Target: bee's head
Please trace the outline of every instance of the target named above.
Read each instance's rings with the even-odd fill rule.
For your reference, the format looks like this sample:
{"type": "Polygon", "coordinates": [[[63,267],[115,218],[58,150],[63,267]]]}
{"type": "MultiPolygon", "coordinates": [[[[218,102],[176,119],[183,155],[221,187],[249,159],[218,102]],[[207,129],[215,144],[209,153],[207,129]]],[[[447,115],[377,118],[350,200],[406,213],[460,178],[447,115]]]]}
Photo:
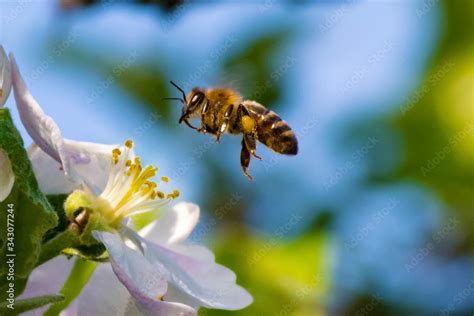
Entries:
{"type": "Polygon", "coordinates": [[[179,90],[182,94],[182,98],[163,98],[170,100],[177,100],[181,101],[183,105],[182,112],[181,117],[180,115],[179,123],[185,122],[189,127],[197,129],[189,123],[187,119],[197,110],[198,110],[205,100],[205,96],[203,91],[198,88],[194,88],[189,94],[187,98],[184,90],[174,83],[175,82],[170,81],[171,84],[179,90]]]}
{"type": "Polygon", "coordinates": [[[192,114],[197,110],[198,110],[205,100],[205,96],[204,92],[200,89],[199,88],[195,88],[188,94],[188,98],[185,101],[182,112],[182,116],[180,119],[180,124],[182,120],[183,119],[188,117],[192,114]]]}

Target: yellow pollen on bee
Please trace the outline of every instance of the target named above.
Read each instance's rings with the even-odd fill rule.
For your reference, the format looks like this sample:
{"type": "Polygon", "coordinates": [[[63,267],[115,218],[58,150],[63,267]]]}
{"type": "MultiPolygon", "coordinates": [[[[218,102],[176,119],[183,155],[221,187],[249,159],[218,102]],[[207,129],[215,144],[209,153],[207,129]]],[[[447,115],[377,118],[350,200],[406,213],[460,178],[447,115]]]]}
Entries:
{"type": "Polygon", "coordinates": [[[166,183],[169,182],[169,178],[167,176],[163,176],[162,175],[161,180],[166,183]]]}
{"type": "Polygon", "coordinates": [[[242,127],[244,131],[244,132],[248,133],[252,131],[253,130],[255,126],[255,121],[249,116],[247,115],[242,117],[242,127]]]}

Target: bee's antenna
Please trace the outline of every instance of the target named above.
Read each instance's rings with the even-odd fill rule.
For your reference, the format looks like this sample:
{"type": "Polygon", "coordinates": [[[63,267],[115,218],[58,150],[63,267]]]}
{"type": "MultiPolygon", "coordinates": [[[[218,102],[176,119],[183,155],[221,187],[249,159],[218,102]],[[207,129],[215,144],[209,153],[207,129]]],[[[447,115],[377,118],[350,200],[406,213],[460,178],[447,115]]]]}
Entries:
{"type": "Polygon", "coordinates": [[[178,100],[182,102],[183,104],[184,102],[184,100],[180,98],[174,97],[167,97],[163,98],[160,99],[164,100],[178,100]]]}
{"type": "Polygon", "coordinates": [[[176,84],[172,81],[169,82],[181,92],[183,96],[183,101],[184,99],[185,103],[187,103],[186,96],[184,90],[181,88],[176,84]]]}

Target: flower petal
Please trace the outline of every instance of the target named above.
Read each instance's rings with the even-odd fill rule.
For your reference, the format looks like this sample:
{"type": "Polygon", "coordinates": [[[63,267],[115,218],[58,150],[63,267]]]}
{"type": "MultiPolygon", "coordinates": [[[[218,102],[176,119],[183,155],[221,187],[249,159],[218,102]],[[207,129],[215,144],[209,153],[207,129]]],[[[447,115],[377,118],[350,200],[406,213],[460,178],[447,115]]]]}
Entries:
{"type": "Polygon", "coordinates": [[[110,264],[106,263],[98,265],[86,286],[85,286],[80,295],[76,300],[76,308],[79,315],[123,315],[127,307],[130,296],[127,290],[119,281],[115,275],[110,264]]]}
{"type": "Polygon", "coordinates": [[[65,139],[64,142],[64,153],[70,167],[71,172],[77,174],[76,178],[80,178],[85,184],[97,194],[101,192],[105,187],[111,167],[112,155],[112,150],[118,146],[85,142],[81,142],[65,139]]]}
{"type": "Polygon", "coordinates": [[[12,77],[11,70],[11,65],[5,52],[4,48],[0,44],[0,109],[4,105],[9,96],[11,89],[12,82],[11,75],[12,77]]]}
{"type": "Polygon", "coordinates": [[[184,304],[165,302],[161,300],[167,291],[167,272],[159,265],[153,265],[147,261],[143,255],[137,251],[131,249],[117,236],[111,233],[94,231],[93,234],[95,238],[103,243],[107,249],[110,256],[110,261],[113,269],[117,277],[128,290],[134,299],[137,306],[142,313],[146,315],[197,315],[196,311],[192,308],[184,304]]]}
{"type": "Polygon", "coordinates": [[[66,174],[68,171],[68,167],[63,156],[64,148],[64,142],[59,128],[51,117],[47,116],[33,97],[28,90],[21,76],[13,54],[10,54],[10,58],[12,71],[12,80],[14,91],[14,95],[21,120],[25,128],[36,144],[45,152],[58,162],[62,164],[66,174]]]}
{"type": "Polygon", "coordinates": [[[184,294],[189,296],[200,304],[206,307],[233,310],[241,309],[252,303],[252,296],[244,289],[236,284],[236,276],[231,270],[221,265],[214,262],[214,256],[209,255],[210,250],[203,251],[204,247],[198,248],[194,246],[178,245],[174,245],[170,248],[149,242],[135,233],[134,240],[139,240],[143,249],[146,258],[156,266],[164,266],[170,274],[170,282],[184,294]]]}
{"type": "Polygon", "coordinates": [[[187,239],[196,225],[199,219],[199,215],[200,211],[198,206],[194,204],[181,202],[182,203],[177,204],[172,208],[168,208],[161,217],[157,220],[154,228],[148,239],[160,244],[166,245],[179,243],[187,239]]]}
{"type": "Polygon", "coordinates": [[[28,155],[33,167],[34,172],[42,192],[46,194],[59,194],[70,193],[77,188],[77,184],[71,181],[64,173],[61,168],[61,165],[42,150],[36,144],[32,144],[28,150],[28,155]]]}
{"type": "MultiPolygon", "coordinates": [[[[73,178],[84,183],[96,193],[100,192],[105,186],[110,168],[111,162],[111,151],[115,146],[75,141],[64,139],[64,152],[72,173],[77,175],[73,178]]],[[[60,164],[48,155],[35,144],[32,144],[28,150],[29,157],[32,162],[33,168],[41,189],[45,194],[54,194],[69,193],[78,188],[79,184],[70,179],[71,177],[65,175],[60,164]]]]}
{"type": "Polygon", "coordinates": [[[11,191],[15,180],[15,176],[12,169],[11,163],[7,155],[3,149],[0,149],[0,202],[4,201],[7,198],[11,191]]]}
{"type": "MultiPolygon", "coordinates": [[[[70,271],[74,264],[74,260],[70,260],[63,256],[59,256],[51,260],[50,260],[33,270],[28,279],[27,287],[26,288],[19,298],[20,299],[58,293],[62,287],[68,276],[70,271]]],[[[27,312],[21,315],[28,316],[41,316],[50,306],[46,306],[44,307],[27,312]]]]}

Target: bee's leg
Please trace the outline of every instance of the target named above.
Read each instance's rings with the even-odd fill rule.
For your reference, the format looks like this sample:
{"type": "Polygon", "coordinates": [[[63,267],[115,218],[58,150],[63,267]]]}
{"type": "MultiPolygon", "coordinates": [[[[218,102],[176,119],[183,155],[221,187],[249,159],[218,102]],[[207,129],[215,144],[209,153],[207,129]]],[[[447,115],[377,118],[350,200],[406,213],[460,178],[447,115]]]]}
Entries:
{"type": "Polygon", "coordinates": [[[238,108],[237,119],[240,122],[242,131],[244,136],[243,138],[251,155],[260,160],[264,159],[256,154],[256,123],[254,119],[250,115],[249,111],[241,103],[238,108]]]}
{"type": "Polygon", "coordinates": [[[251,155],[260,160],[263,160],[263,158],[257,155],[256,152],[256,140],[254,134],[255,133],[244,133],[243,140],[246,144],[246,146],[248,149],[251,155]]]}
{"type": "Polygon", "coordinates": [[[224,114],[224,116],[223,120],[216,133],[216,143],[219,143],[220,138],[221,134],[225,132],[226,129],[230,119],[230,117],[233,111],[234,105],[232,104],[228,106],[224,114]]]}
{"type": "Polygon", "coordinates": [[[250,153],[247,147],[246,143],[244,139],[242,139],[242,143],[241,141],[242,147],[240,157],[241,166],[244,174],[250,179],[248,180],[252,180],[252,178],[247,171],[248,166],[249,168],[250,160],[250,153]]]}
{"type": "Polygon", "coordinates": [[[209,105],[209,101],[207,99],[201,110],[201,124],[200,128],[197,129],[197,131],[202,133],[206,134],[208,131],[205,125],[204,124],[204,117],[208,109],[209,105]]]}

